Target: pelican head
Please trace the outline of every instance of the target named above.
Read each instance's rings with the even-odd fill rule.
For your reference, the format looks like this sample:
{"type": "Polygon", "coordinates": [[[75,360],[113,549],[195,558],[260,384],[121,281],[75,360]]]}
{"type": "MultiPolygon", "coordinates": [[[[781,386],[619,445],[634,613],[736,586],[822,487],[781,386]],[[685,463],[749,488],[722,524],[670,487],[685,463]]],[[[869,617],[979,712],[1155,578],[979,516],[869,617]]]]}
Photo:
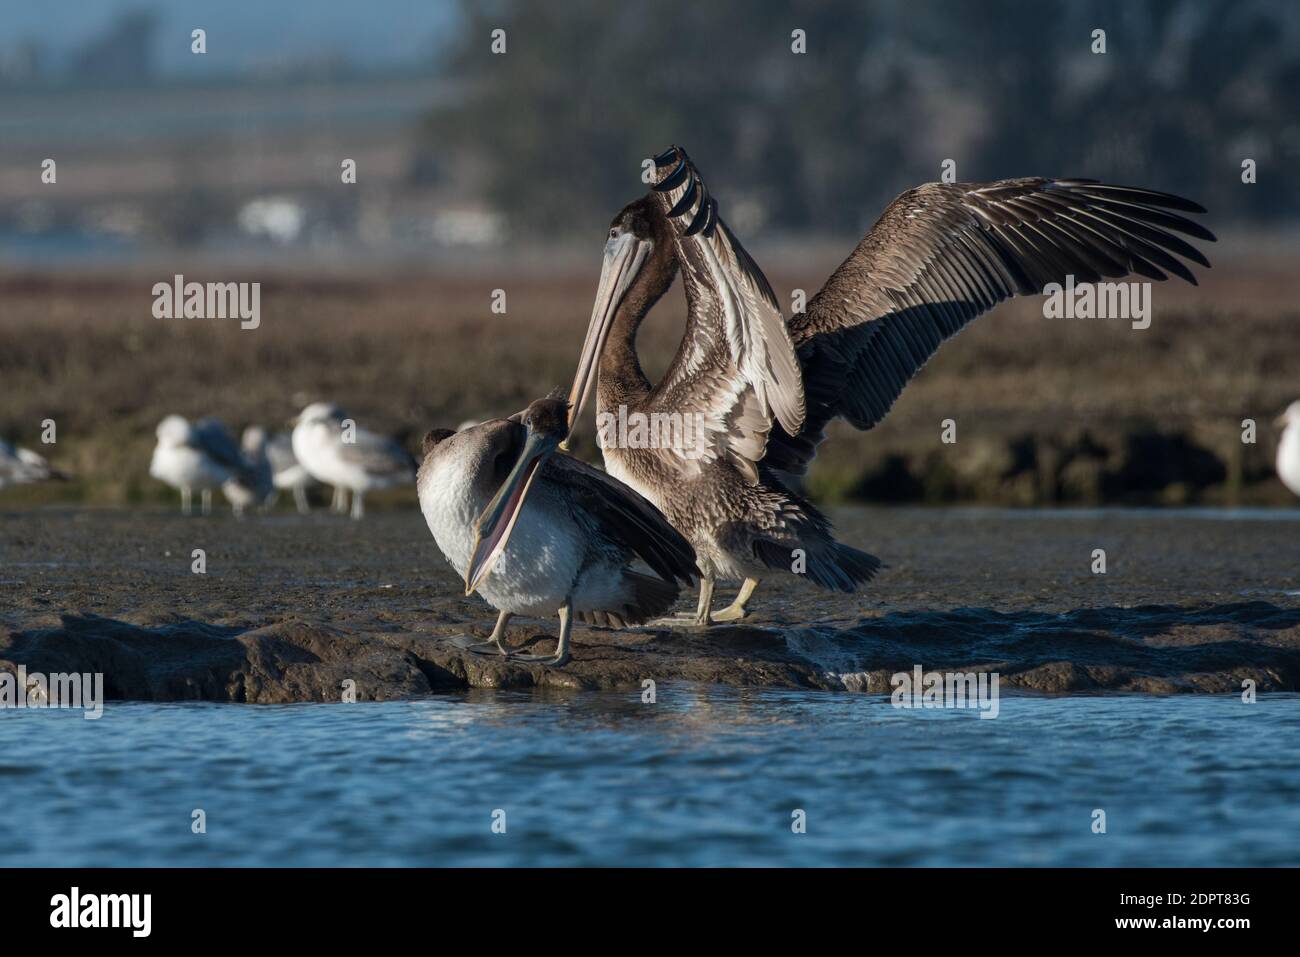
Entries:
{"type": "Polygon", "coordinates": [[[1300,400],[1296,400],[1290,404],[1284,412],[1275,420],[1275,424],[1282,427],[1295,426],[1300,427],[1300,400]]]}
{"type": "MultiPolygon", "coordinates": [[[[662,213],[651,196],[645,196],[627,205],[611,222],[604,249],[602,269],[593,309],[568,404],[569,430],[580,416],[595,383],[597,365],[614,318],[629,291],[656,249],[666,252],[670,251],[672,242],[662,213]]],[[[673,266],[654,271],[657,277],[654,287],[644,291],[646,309],[670,286],[673,276],[673,266]]]]}
{"type": "Polygon", "coordinates": [[[163,419],[156,428],[156,436],[160,445],[175,447],[183,446],[188,442],[191,432],[191,425],[185,417],[175,414],[170,414],[163,419]]]}
{"type": "Polygon", "coordinates": [[[516,459],[506,479],[478,518],[475,530],[475,544],[466,575],[466,594],[472,594],[484,580],[505,548],[535,477],[543,464],[551,456],[568,434],[568,405],[561,396],[550,396],[532,403],[519,417],[524,427],[523,441],[516,459]]]}

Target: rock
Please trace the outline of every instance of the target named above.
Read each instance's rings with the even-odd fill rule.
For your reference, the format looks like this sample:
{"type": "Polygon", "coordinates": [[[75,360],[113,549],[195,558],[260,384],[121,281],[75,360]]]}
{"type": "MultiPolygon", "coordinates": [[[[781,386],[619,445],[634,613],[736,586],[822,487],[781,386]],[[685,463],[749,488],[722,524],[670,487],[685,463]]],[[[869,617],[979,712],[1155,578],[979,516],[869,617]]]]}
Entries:
{"type": "MultiPolygon", "coordinates": [[[[24,665],[29,673],[103,672],[108,699],[269,703],[342,700],[346,682],[354,681],[357,700],[399,699],[464,688],[642,689],[642,682],[692,681],[758,687],[890,692],[890,676],[920,664],[928,671],[997,671],[1002,688],[1047,692],[1114,691],[1239,693],[1246,678],[1260,691],[1300,691],[1300,611],[1257,601],[1191,609],[1165,605],[1049,613],[967,609],[939,612],[894,612],[844,627],[821,625],[798,628],[727,626],[708,631],[614,630],[575,627],[574,661],[561,669],[466,653],[445,640],[462,629],[440,624],[431,632],[358,632],[296,617],[246,630],[185,621],[147,628],[93,615],[63,615],[61,627],[11,632],[0,640],[0,671],[24,665]]],[[[540,651],[552,649],[550,629],[526,624],[508,628],[507,643],[540,651]]],[[[491,623],[485,620],[469,630],[486,637],[491,623]]]]}

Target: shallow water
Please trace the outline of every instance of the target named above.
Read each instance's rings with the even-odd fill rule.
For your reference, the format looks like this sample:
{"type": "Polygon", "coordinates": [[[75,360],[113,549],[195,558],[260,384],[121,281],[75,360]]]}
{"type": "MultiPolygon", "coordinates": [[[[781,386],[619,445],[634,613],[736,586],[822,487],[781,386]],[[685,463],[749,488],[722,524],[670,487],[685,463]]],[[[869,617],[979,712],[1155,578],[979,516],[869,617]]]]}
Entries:
{"type": "Polygon", "coordinates": [[[981,720],[974,711],[900,711],[883,696],[668,685],[651,705],[631,693],[534,694],[480,692],[380,704],[267,706],[109,703],[101,721],[85,721],[79,712],[0,711],[0,865],[1072,865],[1300,865],[1300,695],[1263,695],[1251,706],[1234,696],[1002,697],[996,720],[981,720]],[[791,832],[793,809],[807,812],[806,834],[791,832]],[[1094,808],[1106,811],[1106,834],[1091,833],[1094,808]],[[191,833],[193,810],[206,812],[207,833],[191,833]],[[495,809],[505,810],[506,834],[491,833],[495,809]]]}
{"type": "MultiPolygon", "coordinates": [[[[102,721],[85,721],[78,712],[0,711],[0,865],[803,864],[1300,865],[1300,695],[1263,695],[1251,706],[1234,696],[1001,697],[999,718],[981,721],[973,711],[896,711],[882,695],[725,688],[661,683],[652,706],[634,692],[473,692],[386,703],[261,706],[109,702],[102,721]],[[807,812],[807,834],[791,833],[792,810],[807,812]],[[1106,811],[1107,834],[1091,833],[1093,809],[1106,811]],[[207,834],[191,833],[193,810],[206,811],[207,834]],[[506,834],[491,833],[493,810],[506,811],[506,834]]],[[[844,509],[835,515],[843,539],[880,555],[890,566],[869,589],[855,596],[826,595],[792,580],[766,582],[755,602],[754,624],[785,629],[865,629],[871,643],[936,649],[920,661],[944,667],[942,650],[972,636],[1048,644],[1059,656],[1135,654],[1125,640],[1153,636],[1196,657],[1197,644],[1273,640],[1300,609],[1300,542],[1294,512],[1007,511],[956,509],[844,509]],[[1095,548],[1108,552],[1107,574],[1090,572],[1095,548]]],[[[296,618],[363,633],[491,625],[492,612],[448,571],[416,512],[377,512],[362,522],[279,514],[254,520],[184,519],[170,510],[0,510],[0,629],[57,628],[64,613],[93,614],[160,629],[185,620],[230,634],[296,618]],[[207,575],[190,573],[194,547],[208,551],[207,575]]]]}

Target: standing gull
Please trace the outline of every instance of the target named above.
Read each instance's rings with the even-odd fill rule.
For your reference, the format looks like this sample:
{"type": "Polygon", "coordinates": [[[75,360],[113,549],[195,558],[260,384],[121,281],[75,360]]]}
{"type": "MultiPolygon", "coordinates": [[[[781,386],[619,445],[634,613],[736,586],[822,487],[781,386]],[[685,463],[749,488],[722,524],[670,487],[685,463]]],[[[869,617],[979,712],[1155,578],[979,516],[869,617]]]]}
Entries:
{"type": "Polygon", "coordinates": [[[192,514],[191,495],[197,488],[201,493],[203,515],[211,514],[212,491],[230,480],[253,481],[248,466],[233,439],[219,420],[206,418],[193,425],[181,415],[166,416],[156,428],[157,441],[150,465],[150,475],[180,490],[183,514],[192,514]]]}
{"type": "Polygon", "coordinates": [[[1279,418],[1277,423],[1284,427],[1277,451],[1276,466],[1278,476],[1286,487],[1300,497],[1300,399],[1291,404],[1279,418]]]}
{"type": "Polygon", "coordinates": [[[260,426],[250,425],[242,433],[240,449],[246,468],[242,473],[227,480],[222,486],[223,493],[231,505],[236,517],[241,517],[246,509],[252,507],[264,507],[274,491],[272,471],[267,452],[266,431],[260,426]]]}
{"type": "Polygon", "coordinates": [[[65,478],[62,474],[51,469],[45,458],[30,450],[15,446],[4,439],[0,439],[0,488],[12,485],[40,482],[52,478],[65,478]]]}
{"type": "Polygon", "coordinates": [[[305,489],[315,482],[297,459],[293,451],[291,434],[287,433],[278,433],[266,443],[266,454],[271,467],[273,484],[276,491],[291,490],[297,510],[300,514],[308,514],[310,510],[305,489]]]}
{"type": "Polygon", "coordinates": [[[467,593],[477,591],[500,612],[489,642],[473,645],[466,637],[457,642],[470,650],[560,666],[568,660],[573,616],[603,626],[623,627],[665,613],[677,598],[680,583],[689,585],[698,575],[689,543],[647,502],[618,480],[569,456],[553,454],[569,431],[564,398],[540,399],[510,419],[495,419],[462,431],[434,430],[425,436],[417,486],[422,512],[440,550],[466,582],[467,593]],[[558,612],[561,627],[554,656],[534,656],[508,651],[501,641],[511,615],[546,616],[558,612]],[[633,571],[627,566],[637,559],[647,564],[654,575],[633,571]]]}
{"type": "Polygon", "coordinates": [[[601,441],[607,470],[652,501],[695,547],[703,577],[694,625],[740,619],[762,575],[798,572],[822,587],[849,592],[870,579],[880,566],[876,558],[834,541],[829,521],[781,478],[805,473],[831,421],[841,417],[861,430],[881,422],[907,383],[943,343],[979,315],[1011,296],[1041,294],[1049,283],[1090,283],[1131,273],[1162,281],[1169,272],[1195,284],[1191,270],[1177,256],[1208,267],[1205,257],[1175,232],[1212,242],[1212,233],[1178,213],[1205,212],[1190,200],[1151,190],[1079,180],[1024,178],[985,183],[925,184],[900,195],[804,310],[785,320],[767,279],[722,219],[701,175],[683,149],[675,146],[656,158],[653,191],[620,211],[609,229],[600,283],[570,402],[574,420],[594,387],[602,418],[681,416],[700,420],[705,440],[694,447],[632,447],[601,441]],[[635,337],[642,320],[681,270],[688,306],[686,332],[674,360],[656,385],[647,380],[636,355],[635,337]],[[745,579],[733,605],[716,614],[710,608],[715,578],[745,579]]]}
{"type": "Polygon", "coordinates": [[[355,425],[338,406],[328,403],[312,403],[296,418],[292,436],[292,448],[295,455],[310,476],[318,481],[335,486],[335,505],[352,491],[351,516],[357,520],[364,515],[363,496],[365,492],[414,482],[416,465],[412,456],[394,439],[365,430],[355,425]]]}

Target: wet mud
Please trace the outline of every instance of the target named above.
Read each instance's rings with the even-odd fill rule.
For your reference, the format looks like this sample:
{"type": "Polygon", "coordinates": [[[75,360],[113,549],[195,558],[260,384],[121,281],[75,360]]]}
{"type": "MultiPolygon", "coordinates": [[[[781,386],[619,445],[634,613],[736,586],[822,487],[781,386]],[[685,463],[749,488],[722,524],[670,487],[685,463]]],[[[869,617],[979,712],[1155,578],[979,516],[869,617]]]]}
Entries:
{"type": "MultiPolygon", "coordinates": [[[[1300,522],[1290,513],[1064,512],[927,509],[844,509],[834,514],[842,538],[881,557],[889,566],[864,593],[830,594],[792,576],[762,584],[743,623],[701,630],[575,628],[573,661],[561,669],[473,655],[451,645],[449,636],[489,634],[496,615],[479,597],[466,598],[416,511],[375,512],[359,523],[326,515],[187,518],[169,510],[48,508],[0,511],[0,670],[103,672],[109,699],[250,702],[339,701],[350,687],[360,701],[402,698],[467,687],[640,688],[646,680],[884,692],[898,671],[997,671],[1003,688],[1045,692],[1239,692],[1248,680],[1260,691],[1300,691],[1300,522]],[[203,549],[204,574],[194,572],[195,549],[203,549]],[[1105,573],[1098,572],[1098,549],[1105,551],[1105,573]]],[[[538,652],[551,650],[556,621],[514,620],[506,642],[538,652]]],[[[730,601],[732,588],[719,586],[716,608],[730,601]]],[[[683,594],[679,610],[693,608],[694,595],[683,594]]]]}

